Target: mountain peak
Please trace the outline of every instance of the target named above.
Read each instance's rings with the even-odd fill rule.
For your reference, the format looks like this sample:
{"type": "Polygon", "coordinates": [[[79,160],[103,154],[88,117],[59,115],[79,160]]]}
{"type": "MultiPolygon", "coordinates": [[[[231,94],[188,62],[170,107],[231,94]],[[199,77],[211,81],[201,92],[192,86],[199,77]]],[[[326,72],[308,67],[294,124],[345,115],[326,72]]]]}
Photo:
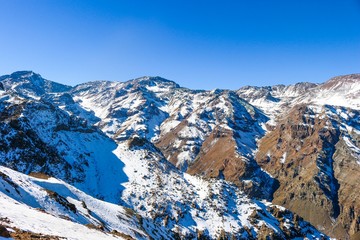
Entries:
{"type": "Polygon", "coordinates": [[[147,86],[151,87],[159,85],[166,86],[174,88],[179,88],[180,86],[176,83],[173,81],[157,76],[145,76],[141,77],[127,81],[126,83],[138,84],[140,85],[147,86]]]}
{"type": "Polygon", "coordinates": [[[10,74],[5,75],[1,76],[0,77],[0,81],[10,78],[15,80],[16,79],[18,80],[26,78],[30,78],[34,76],[37,77],[41,78],[41,75],[29,70],[25,70],[21,71],[17,71],[10,74]]]}
{"type": "Polygon", "coordinates": [[[328,89],[335,90],[343,87],[348,86],[355,84],[359,84],[360,86],[360,74],[347,74],[349,75],[345,75],[334,77],[330,79],[322,85],[323,90],[324,89],[328,89]]]}
{"type": "Polygon", "coordinates": [[[61,84],[44,79],[41,75],[36,73],[32,71],[17,71],[8,75],[0,76],[0,80],[5,90],[11,90],[16,92],[20,95],[24,97],[37,98],[47,93],[56,92],[63,92],[69,90],[71,87],[61,84]]]}
{"type": "Polygon", "coordinates": [[[31,77],[35,75],[41,77],[41,75],[34,72],[30,70],[24,70],[22,71],[18,71],[14,72],[11,74],[9,75],[12,77],[22,78],[31,77]]]}

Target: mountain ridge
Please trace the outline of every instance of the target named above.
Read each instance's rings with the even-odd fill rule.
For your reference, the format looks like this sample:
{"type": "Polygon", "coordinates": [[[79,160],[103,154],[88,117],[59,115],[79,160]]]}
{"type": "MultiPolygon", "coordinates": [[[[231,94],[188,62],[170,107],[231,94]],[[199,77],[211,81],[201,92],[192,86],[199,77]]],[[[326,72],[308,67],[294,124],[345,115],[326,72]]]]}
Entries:
{"type": "Polygon", "coordinates": [[[111,83],[120,83],[127,84],[136,83],[149,84],[153,81],[160,83],[168,83],[178,88],[182,88],[194,91],[200,90],[201,91],[214,91],[217,89],[221,91],[237,91],[243,88],[268,89],[270,88],[281,89],[288,87],[293,87],[311,85],[314,87],[316,86],[333,84],[337,82],[350,82],[354,83],[358,82],[360,77],[360,73],[346,74],[333,77],[329,79],[322,83],[302,82],[298,82],[286,85],[287,84],[279,84],[263,86],[249,85],[241,86],[237,89],[221,89],[217,88],[213,90],[189,89],[191,88],[182,87],[174,81],[164,78],[160,76],[143,76],[123,81],[98,80],[94,80],[78,84],[71,86],[65,84],[59,83],[45,79],[41,75],[30,70],[20,70],[22,71],[17,71],[10,74],[7,74],[0,76],[0,81],[3,81],[7,78],[11,78],[16,80],[30,78],[29,80],[33,79],[32,76],[54,83],[68,87],[75,88],[80,85],[86,84],[106,82],[111,83]]]}

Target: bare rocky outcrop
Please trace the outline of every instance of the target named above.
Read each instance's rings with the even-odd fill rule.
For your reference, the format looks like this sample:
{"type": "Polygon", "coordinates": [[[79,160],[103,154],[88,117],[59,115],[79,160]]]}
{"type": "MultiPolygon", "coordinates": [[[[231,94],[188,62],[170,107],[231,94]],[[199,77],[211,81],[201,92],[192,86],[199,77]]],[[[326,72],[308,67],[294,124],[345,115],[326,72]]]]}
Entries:
{"type": "MultiPolygon", "coordinates": [[[[342,238],[348,238],[359,232],[359,205],[356,200],[360,197],[360,193],[352,190],[359,181],[359,173],[360,167],[355,158],[350,159],[351,153],[342,137],[345,133],[336,114],[336,109],[330,107],[326,108],[320,113],[308,106],[301,105],[293,108],[278,124],[274,131],[267,134],[259,143],[259,150],[255,158],[260,166],[267,171],[280,182],[280,186],[274,193],[272,202],[286,207],[295,212],[311,223],[331,236],[342,238]]],[[[358,111],[352,113],[358,116],[358,111]]]]}
{"type": "Polygon", "coordinates": [[[201,175],[207,177],[224,179],[234,183],[247,193],[254,197],[263,198],[271,200],[273,189],[276,189],[278,185],[277,181],[272,178],[266,173],[262,171],[257,163],[252,158],[247,159],[238,154],[236,142],[232,132],[225,129],[219,128],[214,130],[204,142],[193,164],[190,165],[187,172],[194,175],[201,175]]]}
{"type": "Polygon", "coordinates": [[[1,225],[0,226],[0,237],[6,238],[10,238],[10,236],[11,238],[10,233],[5,226],[1,225]]]}
{"type": "Polygon", "coordinates": [[[63,161],[57,151],[42,140],[34,130],[28,120],[22,115],[24,110],[29,106],[25,103],[22,104],[7,106],[0,113],[0,136],[2,140],[0,143],[0,161],[2,165],[10,167],[14,169],[25,173],[29,173],[32,171],[39,171],[46,172],[50,175],[54,175],[63,176],[64,178],[69,177],[69,171],[71,167],[66,161],[63,161]],[[58,166],[63,170],[56,172],[50,166],[58,166]]]}
{"type": "Polygon", "coordinates": [[[337,143],[335,152],[333,157],[334,161],[334,172],[335,176],[338,180],[340,186],[338,193],[341,213],[337,220],[346,230],[353,239],[357,239],[360,235],[360,193],[356,190],[360,183],[359,164],[355,161],[359,161],[357,160],[349,149],[343,139],[337,143]]]}

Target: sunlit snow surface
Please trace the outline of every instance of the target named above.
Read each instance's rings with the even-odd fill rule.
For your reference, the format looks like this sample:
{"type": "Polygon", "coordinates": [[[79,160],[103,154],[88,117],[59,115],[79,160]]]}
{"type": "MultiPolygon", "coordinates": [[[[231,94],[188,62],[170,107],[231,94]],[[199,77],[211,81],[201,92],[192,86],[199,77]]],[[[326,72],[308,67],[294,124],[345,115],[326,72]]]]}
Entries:
{"type": "Polygon", "coordinates": [[[83,225],[91,223],[97,226],[105,223],[105,227],[109,230],[117,230],[134,237],[138,237],[145,234],[138,228],[138,224],[134,218],[127,215],[125,209],[121,206],[101,201],[92,197],[64,182],[53,178],[47,180],[30,177],[19,173],[4,167],[0,167],[0,173],[8,177],[0,177],[0,218],[9,218],[11,226],[27,231],[65,237],[69,239],[116,239],[110,234],[106,234],[99,231],[90,229],[83,225]],[[77,211],[74,213],[56,201],[47,194],[47,189],[57,193],[68,201],[76,206],[77,211]],[[135,232],[140,233],[135,236],[135,232]],[[86,208],[83,207],[85,202],[86,208]]]}

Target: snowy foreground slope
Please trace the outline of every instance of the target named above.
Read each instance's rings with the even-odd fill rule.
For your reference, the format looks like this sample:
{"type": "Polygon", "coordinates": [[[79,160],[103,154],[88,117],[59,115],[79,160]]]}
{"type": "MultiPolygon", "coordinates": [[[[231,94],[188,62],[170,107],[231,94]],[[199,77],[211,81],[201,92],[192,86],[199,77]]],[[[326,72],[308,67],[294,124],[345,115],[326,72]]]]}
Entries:
{"type": "Polygon", "coordinates": [[[36,178],[25,175],[4,167],[0,167],[0,224],[7,227],[11,232],[15,229],[54,236],[64,237],[70,239],[117,239],[120,232],[125,236],[128,235],[134,238],[145,238],[146,234],[139,228],[139,221],[135,216],[128,214],[125,208],[117,205],[98,200],[69,185],[62,181],[54,178],[36,178]],[[107,233],[97,230],[96,228],[106,229],[107,233]]]}
{"type": "Polygon", "coordinates": [[[62,181],[54,178],[45,179],[44,175],[33,177],[25,175],[4,167],[0,167],[0,224],[5,227],[11,232],[25,231],[70,239],[110,239],[127,238],[146,239],[151,236],[157,238],[173,238],[174,236],[167,225],[172,225],[190,234],[192,229],[198,228],[213,237],[223,229],[245,239],[255,236],[257,231],[267,229],[269,233],[281,235],[282,231],[286,230],[297,236],[306,236],[313,238],[322,236],[310,225],[302,221],[294,222],[295,216],[281,207],[277,207],[265,202],[252,201],[244,196],[239,191],[223,182],[209,182],[187,175],[182,179],[169,177],[171,181],[180,181],[179,185],[188,189],[180,189],[175,185],[174,189],[167,189],[171,186],[165,186],[157,196],[146,196],[146,186],[140,183],[132,188],[138,188],[130,194],[142,195],[145,201],[141,201],[141,197],[132,199],[134,205],[141,203],[144,210],[139,210],[140,214],[136,214],[132,209],[98,200],[62,181]],[[282,215],[283,219],[279,221],[270,212],[282,215]],[[157,214],[157,220],[150,222],[151,214],[157,214]],[[210,193],[214,195],[213,202],[209,198],[210,193]],[[177,218],[176,222],[166,218],[177,218]],[[169,221],[165,226],[160,222],[169,221]],[[161,212],[153,208],[163,208],[161,212]],[[177,194],[181,191],[185,196],[177,194]],[[185,192],[195,190],[199,192],[185,192]]]}
{"type": "MultiPolygon", "coordinates": [[[[288,202],[278,200],[278,189],[282,189],[284,178],[292,176],[291,160],[279,143],[270,139],[270,143],[259,145],[259,141],[276,132],[276,124],[282,120],[284,112],[292,107],[288,102],[305,103],[315,92],[336,91],[348,87],[337,83],[326,85],[302,84],[295,86],[272,88],[249,88],[236,91],[219,90],[209,91],[198,91],[182,88],[175,83],[158,77],[145,77],[122,83],[102,81],[86,83],[73,87],[66,86],[43,79],[40,75],[26,71],[0,77],[0,164],[5,167],[0,167],[0,224],[14,232],[26,231],[73,239],[105,239],[109,238],[160,239],[210,239],[223,238],[254,239],[268,237],[278,239],[308,238],[313,239],[326,237],[297,214],[269,202],[274,199],[280,205],[288,202]],[[278,155],[282,156],[278,173],[273,171],[278,155]]],[[[338,129],[339,135],[343,126],[348,127],[342,136],[345,156],[349,150],[356,160],[360,151],[356,141],[356,121],[351,120],[352,116],[358,116],[358,112],[327,106],[324,118],[322,114],[320,99],[298,119],[311,119],[303,123],[299,121],[300,130],[312,128],[312,118],[328,119],[332,124],[324,127],[338,129]],[[348,124],[338,124],[348,116],[348,124]]],[[[315,156],[316,164],[312,170],[317,174],[308,181],[320,187],[316,194],[324,194],[324,201],[337,202],[333,198],[339,198],[332,162],[315,156]],[[327,188],[332,188],[327,196],[327,188]]],[[[357,103],[355,89],[348,97],[352,97],[351,107],[357,103]]],[[[324,146],[329,148],[331,153],[336,151],[325,144],[317,146],[320,150],[324,146]]],[[[283,136],[273,136],[277,139],[286,140],[283,136]]],[[[356,226],[356,206],[353,220],[356,226]]],[[[287,128],[279,126],[280,132],[287,128]]],[[[355,86],[357,82],[349,81],[355,86]]]]}

